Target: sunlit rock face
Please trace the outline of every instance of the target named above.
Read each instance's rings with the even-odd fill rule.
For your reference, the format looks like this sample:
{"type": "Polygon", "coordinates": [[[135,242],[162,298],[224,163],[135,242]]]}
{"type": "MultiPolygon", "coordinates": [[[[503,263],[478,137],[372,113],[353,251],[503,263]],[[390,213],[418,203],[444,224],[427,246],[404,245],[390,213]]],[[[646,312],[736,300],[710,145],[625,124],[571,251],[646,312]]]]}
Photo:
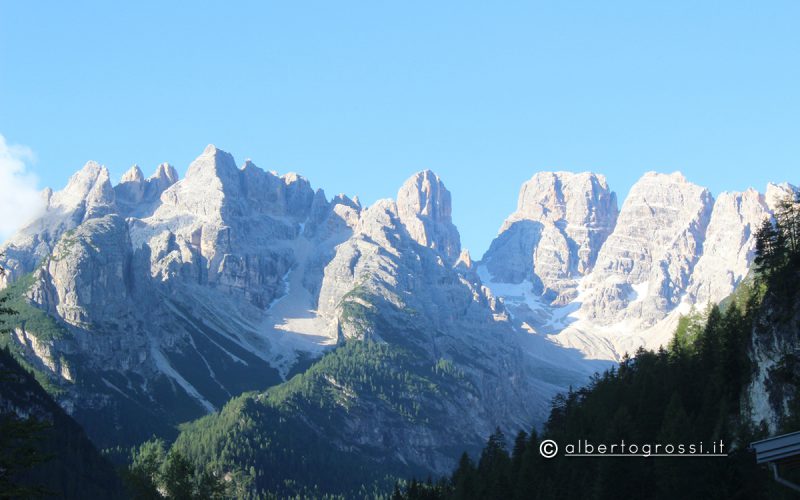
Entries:
{"type": "MultiPolygon", "coordinates": [[[[300,361],[315,357],[347,340],[372,340],[414,352],[420,366],[445,366],[459,377],[449,390],[459,397],[433,402],[443,413],[442,420],[426,425],[399,425],[393,438],[403,459],[444,473],[455,459],[444,452],[468,442],[478,445],[499,423],[511,431],[545,419],[552,395],[587,378],[595,366],[583,363],[579,355],[516,328],[502,302],[480,278],[452,220],[452,198],[443,181],[430,170],[414,174],[400,187],[396,200],[385,199],[364,208],[357,199],[341,194],[329,199],[300,175],[266,172],[248,160],[239,167],[232,156],[210,144],[189,166],[184,179],[164,163],[148,179],[136,165],[113,187],[105,168],[90,162],[62,192],[48,192],[50,211],[7,243],[4,265],[13,264],[11,282],[24,277],[23,297],[37,312],[56,321],[57,333],[22,328],[14,337],[28,360],[61,388],[60,402],[80,419],[91,419],[90,432],[100,445],[111,445],[121,431],[134,443],[159,430],[211,411],[245,390],[262,390],[283,380],[300,361]]],[[[594,209],[575,202],[566,211],[580,210],[590,229],[566,228],[575,262],[565,276],[569,279],[591,267],[597,232],[603,230],[594,209]]],[[[593,176],[582,181],[586,194],[611,203],[604,180],[593,176]]],[[[375,421],[399,421],[390,401],[371,409],[375,421]]],[[[341,442],[358,442],[360,435],[345,435],[370,425],[353,414],[353,422],[342,430],[341,442]]]]}
{"type": "Polygon", "coordinates": [[[650,326],[679,304],[694,268],[702,253],[703,245],[713,206],[713,198],[708,190],[690,183],[680,174],[667,175],[648,173],[634,185],[621,210],[617,226],[601,250],[589,286],[591,291],[582,307],[584,314],[602,324],[612,324],[633,316],[650,326]],[[644,284],[646,288],[641,295],[632,287],[644,284]]]}
{"type": "MultiPolygon", "coordinates": [[[[769,185],[764,196],[753,190],[713,195],[679,175],[648,173],[635,184],[621,208],[605,177],[593,173],[539,172],[522,186],[516,210],[506,219],[486,255],[478,262],[463,248],[452,218],[453,198],[440,177],[428,170],[416,173],[401,185],[395,200],[382,199],[367,207],[343,193],[329,198],[302,176],[264,171],[249,160],[238,166],[232,155],[210,144],[189,166],[184,179],[165,162],[149,178],[135,165],[113,186],[106,168],[89,161],[61,191],[45,190],[46,212],[0,247],[0,263],[9,270],[2,282],[27,309],[8,341],[59,389],[59,402],[83,423],[100,446],[116,446],[121,435],[134,444],[156,434],[168,435],[177,424],[215,410],[240,393],[275,386],[310,360],[346,342],[374,341],[403,351],[405,361],[392,369],[411,377],[419,369],[447,370],[450,382],[415,397],[439,417],[422,425],[406,420],[392,402],[369,394],[353,397],[345,381],[329,381],[329,388],[352,404],[346,424],[336,430],[335,441],[374,450],[363,431],[379,421],[392,429],[383,434],[400,461],[444,473],[454,465],[448,450],[477,447],[498,424],[512,432],[546,419],[552,395],[585,382],[590,374],[640,346],[656,347],[667,342],[679,315],[724,298],[739,284],[752,265],[755,229],[794,188],[789,185],[769,185]]],[[[317,415],[303,415],[311,433],[316,428],[317,415]]]]}
{"type": "Polygon", "coordinates": [[[539,173],[522,187],[518,209],[507,219],[477,269],[486,284],[504,300],[517,327],[545,336],[564,346],[578,349],[590,358],[615,359],[642,346],[655,348],[668,342],[680,316],[724,299],[739,285],[753,264],[756,230],[765,217],[770,217],[781,199],[793,192],[793,186],[769,184],[764,195],[752,189],[739,193],[722,193],[715,199],[707,189],[691,183],[679,173],[668,174],[650,173],[645,174],[633,187],[618,212],[615,197],[601,177],[590,174],[539,173]],[[585,222],[583,230],[569,232],[568,228],[585,222]]]}
{"type": "Polygon", "coordinates": [[[397,209],[398,215],[412,239],[421,245],[438,250],[452,262],[460,255],[460,237],[458,231],[452,222],[451,196],[441,179],[429,170],[417,173],[407,180],[400,189],[397,196],[397,209]]]}
{"type": "Polygon", "coordinates": [[[497,281],[515,283],[527,280],[548,300],[556,304],[564,304],[575,297],[578,280],[592,270],[602,245],[614,229],[618,213],[616,196],[609,188],[604,176],[589,173],[541,172],[525,183],[520,190],[517,210],[505,220],[498,235],[483,259],[486,268],[497,281]]]}

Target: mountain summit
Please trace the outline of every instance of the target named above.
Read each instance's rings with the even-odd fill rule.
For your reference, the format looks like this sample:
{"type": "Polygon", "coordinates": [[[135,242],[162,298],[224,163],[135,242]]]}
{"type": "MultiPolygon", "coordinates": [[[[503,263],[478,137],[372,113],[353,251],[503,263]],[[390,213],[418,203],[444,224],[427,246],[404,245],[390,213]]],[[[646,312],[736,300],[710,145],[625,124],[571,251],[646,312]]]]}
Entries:
{"type": "Polygon", "coordinates": [[[319,438],[339,451],[373,458],[394,450],[390,465],[417,471],[448,471],[456,458],[452,450],[476,449],[498,424],[511,430],[545,420],[552,397],[638,347],[663,344],[683,311],[722,299],[740,283],[752,264],[755,228],[792,186],[769,185],[767,192],[724,193],[717,198],[678,174],[647,173],[632,189],[621,209],[604,176],[591,173],[539,172],[522,186],[516,211],[507,218],[483,259],[475,262],[461,247],[459,233],[452,221],[452,198],[443,181],[429,169],[412,175],[399,189],[396,200],[381,200],[368,207],[342,194],[330,199],[302,176],[264,171],[249,159],[239,168],[231,154],[210,145],[191,163],[183,180],[169,164],[161,164],[148,179],[136,165],[113,187],[106,168],[89,161],[60,192],[47,192],[47,212],[0,247],[2,267],[9,269],[2,291],[22,312],[4,343],[54,389],[53,394],[101,447],[136,444],[154,434],[173,438],[177,424],[224,408],[213,425],[259,417],[267,427],[319,438]]]}
{"type": "Polygon", "coordinates": [[[398,215],[413,239],[418,243],[424,246],[439,250],[451,261],[458,257],[460,253],[460,236],[452,221],[451,195],[438,176],[428,169],[416,174],[407,180],[400,189],[397,196],[397,205],[398,215]]]}

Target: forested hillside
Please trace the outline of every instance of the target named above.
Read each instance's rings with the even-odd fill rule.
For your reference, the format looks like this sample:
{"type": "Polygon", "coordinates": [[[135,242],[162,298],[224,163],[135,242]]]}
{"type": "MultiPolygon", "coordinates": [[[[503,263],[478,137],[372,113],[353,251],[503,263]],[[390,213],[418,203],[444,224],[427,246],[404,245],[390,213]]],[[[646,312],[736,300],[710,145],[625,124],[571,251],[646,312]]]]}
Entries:
{"type": "MultiPolygon", "coordinates": [[[[493,435],[475,464],[465,453],[458,468],[448,480],[434,486],[412,482],[403,489],[403,498],[501,499],[620,498],[729,498],[758,499],[794,498],[789,491],[773,482],[767,470],[756,465],[754,454],[747,449],[750,442],[766,436],[766,431],[742,418],[742,393],[751,371],[746,354],[754,305],[752,300],[744,312],[735,301],[723,312],[714,306],[704,324],[686,318],[669,348],[654,352],[642,351],[592,381],[588,386],[557,397],[554,401],[551,415],[541,436],[535,431],[518,433],[509,455],[503,433],[493,435]],[[729,457],[676,458],[656,457],[591,458],[558,456],[548,460],[541,456],[539,446],[542,439],[552,439],[561,446],[586,440],[592,443],[692,443],[723,441],[729,448],[729,457]]],[[[784,431],[796,430],[796,419],[785,421],[784,431]]]]}
{"type": "Polygon", "coordinates": [[[229,494],[237,496],[276,494],[280,496],[299,494],[316,496],[324,494],[372,496],[388,490],[396,477],[406,474],[422,473],[423,469],[406,464],[383,449],[384,441],[392,439],[391,430],[402,425],[423,425],[444,415],[436,398],[456,397],[451,392],[463,382],[452,366],[443,361],[431,365],[419,359],[407,348],[365,340],[348,342],[325,356],[304,373],[262,394],[246,394],[231,401],[219,412],[186,425],[170,452],[182,455],[200,470],[218,477],[225,477],[229,494]],[[357,442],[341,442],[342,427],[350,425],[347,417],[355,412],[367,416],[373,411],[374,423],[362,429],[357,442]],[[373,410],[381,404],[391,404],[394,409],[392,418],[406,422],[380,420],[383,414],[373,410]],[[341,383],[347,391],[336,389],[341,383]]]}
{"type": "MultiPolygon", "coordinates": [[[[34,496],[75,499],[100,498],[124,498],[125,492],[113,466],[100,454],[77,423],[58,406],[29,372],[19,365],[7,349],[0,348],[0,498],[29,498],[34,496]]],[[[12,312],[0,304],[0,317],[12,312]]]]}

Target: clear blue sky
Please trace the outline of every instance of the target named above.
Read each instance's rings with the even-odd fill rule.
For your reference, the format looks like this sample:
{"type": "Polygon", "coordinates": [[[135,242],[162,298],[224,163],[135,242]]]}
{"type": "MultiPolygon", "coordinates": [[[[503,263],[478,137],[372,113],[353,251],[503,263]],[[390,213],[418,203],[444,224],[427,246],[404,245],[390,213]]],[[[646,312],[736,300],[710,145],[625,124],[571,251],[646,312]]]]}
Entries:
{"type": "Polygon", "coordinates": [[[71,173],[92,158],[107,165],[116,179],[134,162],[149,174],[160,161],[171,161],[181,173],[209,142],[233,153],[240,163],[248,156],[264,169],[299,172],[330,195],[345,191],[367,203],[394,195],[404,179],[419,169],[432,168],[453,192],[454,216],[465,245],[479,258],[515,204],[520,184],[541,169],[603,172],[621,199],[645,170],[682,171],[691,180],[717,192],[755,187],[762,190],[768,180],[800,182],[800,1],[735,2],[731,1],[598,2],[335,1],[233,2],[25,2],[2,0],[0,4],[0,132],[10,143],[28,145],[38,157],[32,168],[42,185],[63,186],[71,173]]]}

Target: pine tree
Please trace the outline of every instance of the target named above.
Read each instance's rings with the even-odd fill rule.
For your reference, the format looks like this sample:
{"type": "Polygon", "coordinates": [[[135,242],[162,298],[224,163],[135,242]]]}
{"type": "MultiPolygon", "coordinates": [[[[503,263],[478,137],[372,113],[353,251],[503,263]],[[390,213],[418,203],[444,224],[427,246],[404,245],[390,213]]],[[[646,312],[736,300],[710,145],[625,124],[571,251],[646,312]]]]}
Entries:
{"type": "Polygon", "coordinates": [[[399,482],[395,482],[394,488],[392,493],[391,500],[402,500],[405,498],[404,497],[400,489],[399,482]]]}
{"type": "Polygon", "coordinates": [[[465,451],[461,456],[458,466],[452,477],[452,482],[454,490],[452,499],[456,500],[469,500],[477,497],[476,469],[474,463],[465,451]]]}
{"type": "Polygon", "coordinates": [[[198,475],[196,489],[195,497],[201,499],[216,500],[220,500],[227,497],[226,486],[224,482],[213,474],[209,472],[204,472],[198,475]]]}
{"type": "Polygon", "coordinates": [[[406,493],[406,497],[410,500],[418,500],[420,497],[420,486],[416,478],[412,478],[411,482],[408,487],[406,493]]]}
{"type": "Polygon", "coordinates": [[[158,483],[160,479],[160,472],[166,457],[165,446],[163,440],[155,439],[144,443],[133,451],[131,459],[131,465],[125,478],[127,483],[135,498],[140,499],[159,499],[161,496],[158,491],[158,483]]]}
{"type": "Polygon", "coordinates": [[[532,498],[543,490],[539,480],[539,473],[544,465],[539,449],[539,444],[538,433],[534,427],[529,434],[521,462],[519,473],[517,478],[512,485],[514,488],[514,498],[519,500],[532,498]]]}
{"type": "Polygon", "coordinates": [[[515,439],[514,446],[512,450],[510,480],[512,484],[515,484],[518,480],[522,464],[523,456],[527,447],[528,435],[525,431],[519,431],[515,439]]]}
{"type": "Polygon", "coordinates": [[[720,352],[722,332],[722,316],[719,307],[715,304],[710,308],[703,333],[697,340],[701,362],[709,367],[714,365],[719,356],[720,352]]]}
{"type": "Polygon", "coordinates": [[[800,251],[800,193],[795,193],[788,196],[779,203],[775,213],[775,218],[779,229],[785,239],[788,253],[793,256],[797,255],[800,251]]]}
{"type": "Polygon", "coordinates": [[[783,233],[769,218],[765,218],[760,227],[756,233],[756,254],[754,258],[754,262],[759,272],[769,277],[782,268],[786,250],[785,239],[783,233]]]}
{"type": "Polygon", "coordinates": [[[193,489],[192,480],[194,473],[194,468],[190,462],[180,453],[176,451],[171,451],[168,456],[162,468],[161,474],[163,485],[168,497],[172,500],[191,500],[193,497],[193,489]]]}
{"type": "Polygon", "coordinates": [[[27,471],[39,464],[48,460],[52,457],[41,452],[38,445],[43,433],[49,426],[32,418],[22,420],[13,415],[1,414],[0,419],[0,498],[28,498],[41,496],[47,492],[43,488],[19,481],[18,475],[27,471]]]}
{"type": "MultiPolygon", "coordinates": [[[[702,481],[701,471],[690,462],[682,458],[670,458],[662,457],[655,461],[655,466],[659,496],[666,499],[686,496],[685,491],[695,491],[697,483],[702,481]]],[[[693,427],[682,402],[679,391],[675,389],[666,408],[661,426],[657,436],[657,441],[664,446],[670,444],[674,445],[695,439],[699,439],[703,436],[692,436],[693,427]]]]}
{"type": "Polygon", "coordinates": [[[723,385],[726,397],[731,404],[735,404],[749,374],[751,362],[747,353],[748,345],[748,329],[747,316],[743,315],[736,304],[732,302],[726,311],[723,320],[722,332],[721,361],[718,368],[719,372],[718,377],[723,385]]]}
{"type": "Polygon", "coordinates": [[[508,475],[510,470],[510,458],[507,451],[505,436],[498,426],[495,431],[489,438],[487,444],[482,453],[478,465],[478,472],[482,482],[480,491],[481,493],[481,498],[489,498],[506,499],[510,498],[512,493],[510,485],[510,480],[508,475]]]}

